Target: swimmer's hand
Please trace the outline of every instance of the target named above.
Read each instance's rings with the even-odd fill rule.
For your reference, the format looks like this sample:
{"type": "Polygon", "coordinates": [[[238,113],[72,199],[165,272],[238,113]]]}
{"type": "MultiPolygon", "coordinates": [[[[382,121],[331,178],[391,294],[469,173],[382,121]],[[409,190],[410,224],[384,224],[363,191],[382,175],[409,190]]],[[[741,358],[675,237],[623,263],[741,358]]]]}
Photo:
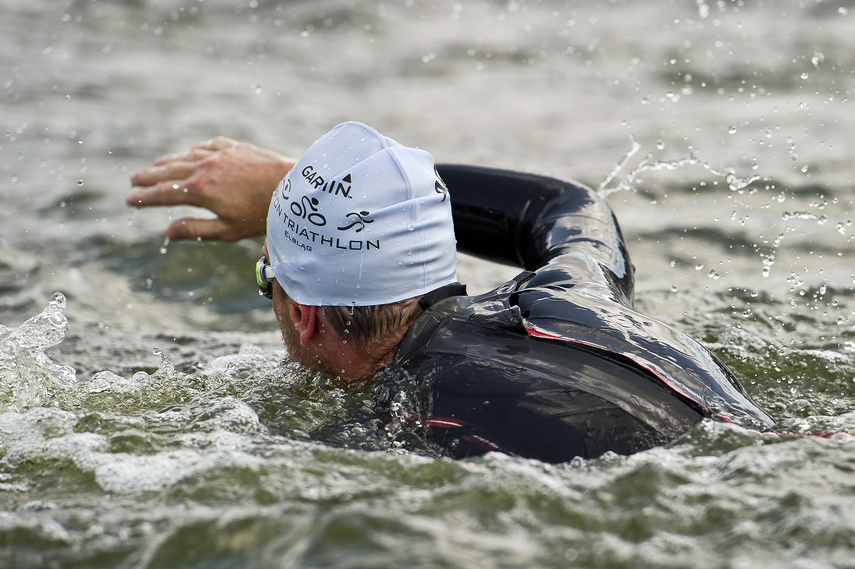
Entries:
{"type": "Polygon", "coordinates": [[[127,205],[134,207],[185,205],[203,207],[217,216],[209,219],[186,217],[173,221],[164,232],[170,240],[193,239],[235,241],[247,237],[261,235],[265,232],[267,213],[271,197],[278,184],[296,163],[295,159],[224,137],[217,137],[193,146],[189,151],[158,157],[152,167],[134,173],[130,178],[134,189],[126,198],[127,205]]]}

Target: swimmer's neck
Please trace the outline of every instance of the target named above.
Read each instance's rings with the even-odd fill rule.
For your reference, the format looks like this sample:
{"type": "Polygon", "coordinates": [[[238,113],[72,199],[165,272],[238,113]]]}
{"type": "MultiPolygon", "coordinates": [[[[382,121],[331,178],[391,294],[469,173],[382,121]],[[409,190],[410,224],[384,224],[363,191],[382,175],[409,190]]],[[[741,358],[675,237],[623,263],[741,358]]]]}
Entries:
{"type": "Polygon", "coordinates": [[[331,379],[338,381],[366,382],[371,380],[377,373],[389,365],[394,359],[400,344],[408,330],[410,326],[403,326],[386,335],[381,342],[372,342],[368,344],[356,342],[347,342],[338,335],[332,340],[316,346],[314,351],[317,356],[310,361],[300,361],[303,365],[331,379]]]}

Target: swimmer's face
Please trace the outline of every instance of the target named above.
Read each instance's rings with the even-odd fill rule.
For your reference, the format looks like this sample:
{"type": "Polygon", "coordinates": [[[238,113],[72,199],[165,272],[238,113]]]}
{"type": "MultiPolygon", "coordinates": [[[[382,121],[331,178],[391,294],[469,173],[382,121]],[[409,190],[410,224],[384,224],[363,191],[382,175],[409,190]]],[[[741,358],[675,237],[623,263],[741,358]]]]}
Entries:
{"type": "MultiPolygon", "coordinates": [[[[272,301],[274,313],[290,358],[295,361],[302,363],[300,357],[302,353],[303,349],[299,341],[299,335],[295,325],[290,315],[290,307],[289,303],[293,302],[287,295],[275,278],[271,284],[272,292],[272,301]]],[[[269,260],[269,252],[265,241],[262,247],[262,255],[269,260]]]]}
{"type": "MultiPolygon", "coordinates": [[[[284,341],[288,353],[292,360],[299,361],[299,355],[301,351],[299,336],[294,323],[290,316],[289,302],[292,302],[275,278],[271,284],[272,294],[272,302],[274,313],[284,341]]],[[[265,241],[262,247],[262,255],[269,260],[269,252],[265,241]]]]}
{"type": "MultiPolygon", "coordinates": [[[[294,308],[298,307],[294,300],[290,298],[278,282],[274,278],[271,284],[273,309],[290,359],[313,371],[328,374],[333,374],[333,368],[319,353],[317,347],[312,344],[305,346],[300,342],[300,334],[296,325],[294,308]]],[[[266,241],[262,248],[262,254],[269,259],[266,241]]],[[[325,331],[325,321],[319,324],[322,336],[325,331]]]]}
{"type": "Polygon", "coordinates": [[[274,313],[281,331],[284,342],[290,358],[302,364],[301,357],[303,350],[299,340],[299,334],[293,321],[290,315],[290,307],[289,303],[293,302],[287,295],[280,285],[274,280],[272,287],[273,296],[272,300],[274,313]]]}

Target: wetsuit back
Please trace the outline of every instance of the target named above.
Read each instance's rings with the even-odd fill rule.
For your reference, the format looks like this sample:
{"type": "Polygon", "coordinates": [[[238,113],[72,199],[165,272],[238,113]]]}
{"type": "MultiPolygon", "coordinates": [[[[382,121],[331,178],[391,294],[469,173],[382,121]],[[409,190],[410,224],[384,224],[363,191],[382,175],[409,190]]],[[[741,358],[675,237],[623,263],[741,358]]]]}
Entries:
{"type": "Polygon", "coordinates": [[[466,457],[496,450],[552,462],[599,456],[607,451],[628,454],[672,441],[706,416],[759,429],[769,428],[774,422],[751,401],[729,370],[711,353],[689,337],[632,309],[633,271],[616,219],[604,201],[589,188],[552,178],[469,166],[440,165],[437,169],[450,190],[459,251],[521,266],[524,272],[498,289],[476,297],[463,296],[453,285],[425,297],[426,312],[414,323],[398,350],[395,363],[415,377],[420,386],[427,438],[453,457],[466,457]]]}

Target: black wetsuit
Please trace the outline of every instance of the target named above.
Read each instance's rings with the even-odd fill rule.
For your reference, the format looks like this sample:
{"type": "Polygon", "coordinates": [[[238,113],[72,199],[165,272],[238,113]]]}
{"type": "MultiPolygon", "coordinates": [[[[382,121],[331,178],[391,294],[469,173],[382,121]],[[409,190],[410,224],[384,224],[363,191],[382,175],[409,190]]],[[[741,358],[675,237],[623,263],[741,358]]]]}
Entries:
{"type": "Polygon", "coordinates": [[[496,450],[551,462],[599,456],[610,450],[625,455],[672,441],[705,417],[734,422],[753,429],[767,429],[774,422],[751,401],[732,374],[714,355],[686,335],[633,310],[633,270],[617,223],[609,207],[594,191],[570,182],[514,172],[466,166],[440,165],[437,169],[450,190],[458,250],[495,261],[514,264],[525,269],[517,278],[486,294],[470,298],[453,285],[427,295],[422,303],[429,309],[414,323],[397,352],[395,363],[415,378],[421,389],[422,421],[428,441],[457,459],[496,450]]]}

